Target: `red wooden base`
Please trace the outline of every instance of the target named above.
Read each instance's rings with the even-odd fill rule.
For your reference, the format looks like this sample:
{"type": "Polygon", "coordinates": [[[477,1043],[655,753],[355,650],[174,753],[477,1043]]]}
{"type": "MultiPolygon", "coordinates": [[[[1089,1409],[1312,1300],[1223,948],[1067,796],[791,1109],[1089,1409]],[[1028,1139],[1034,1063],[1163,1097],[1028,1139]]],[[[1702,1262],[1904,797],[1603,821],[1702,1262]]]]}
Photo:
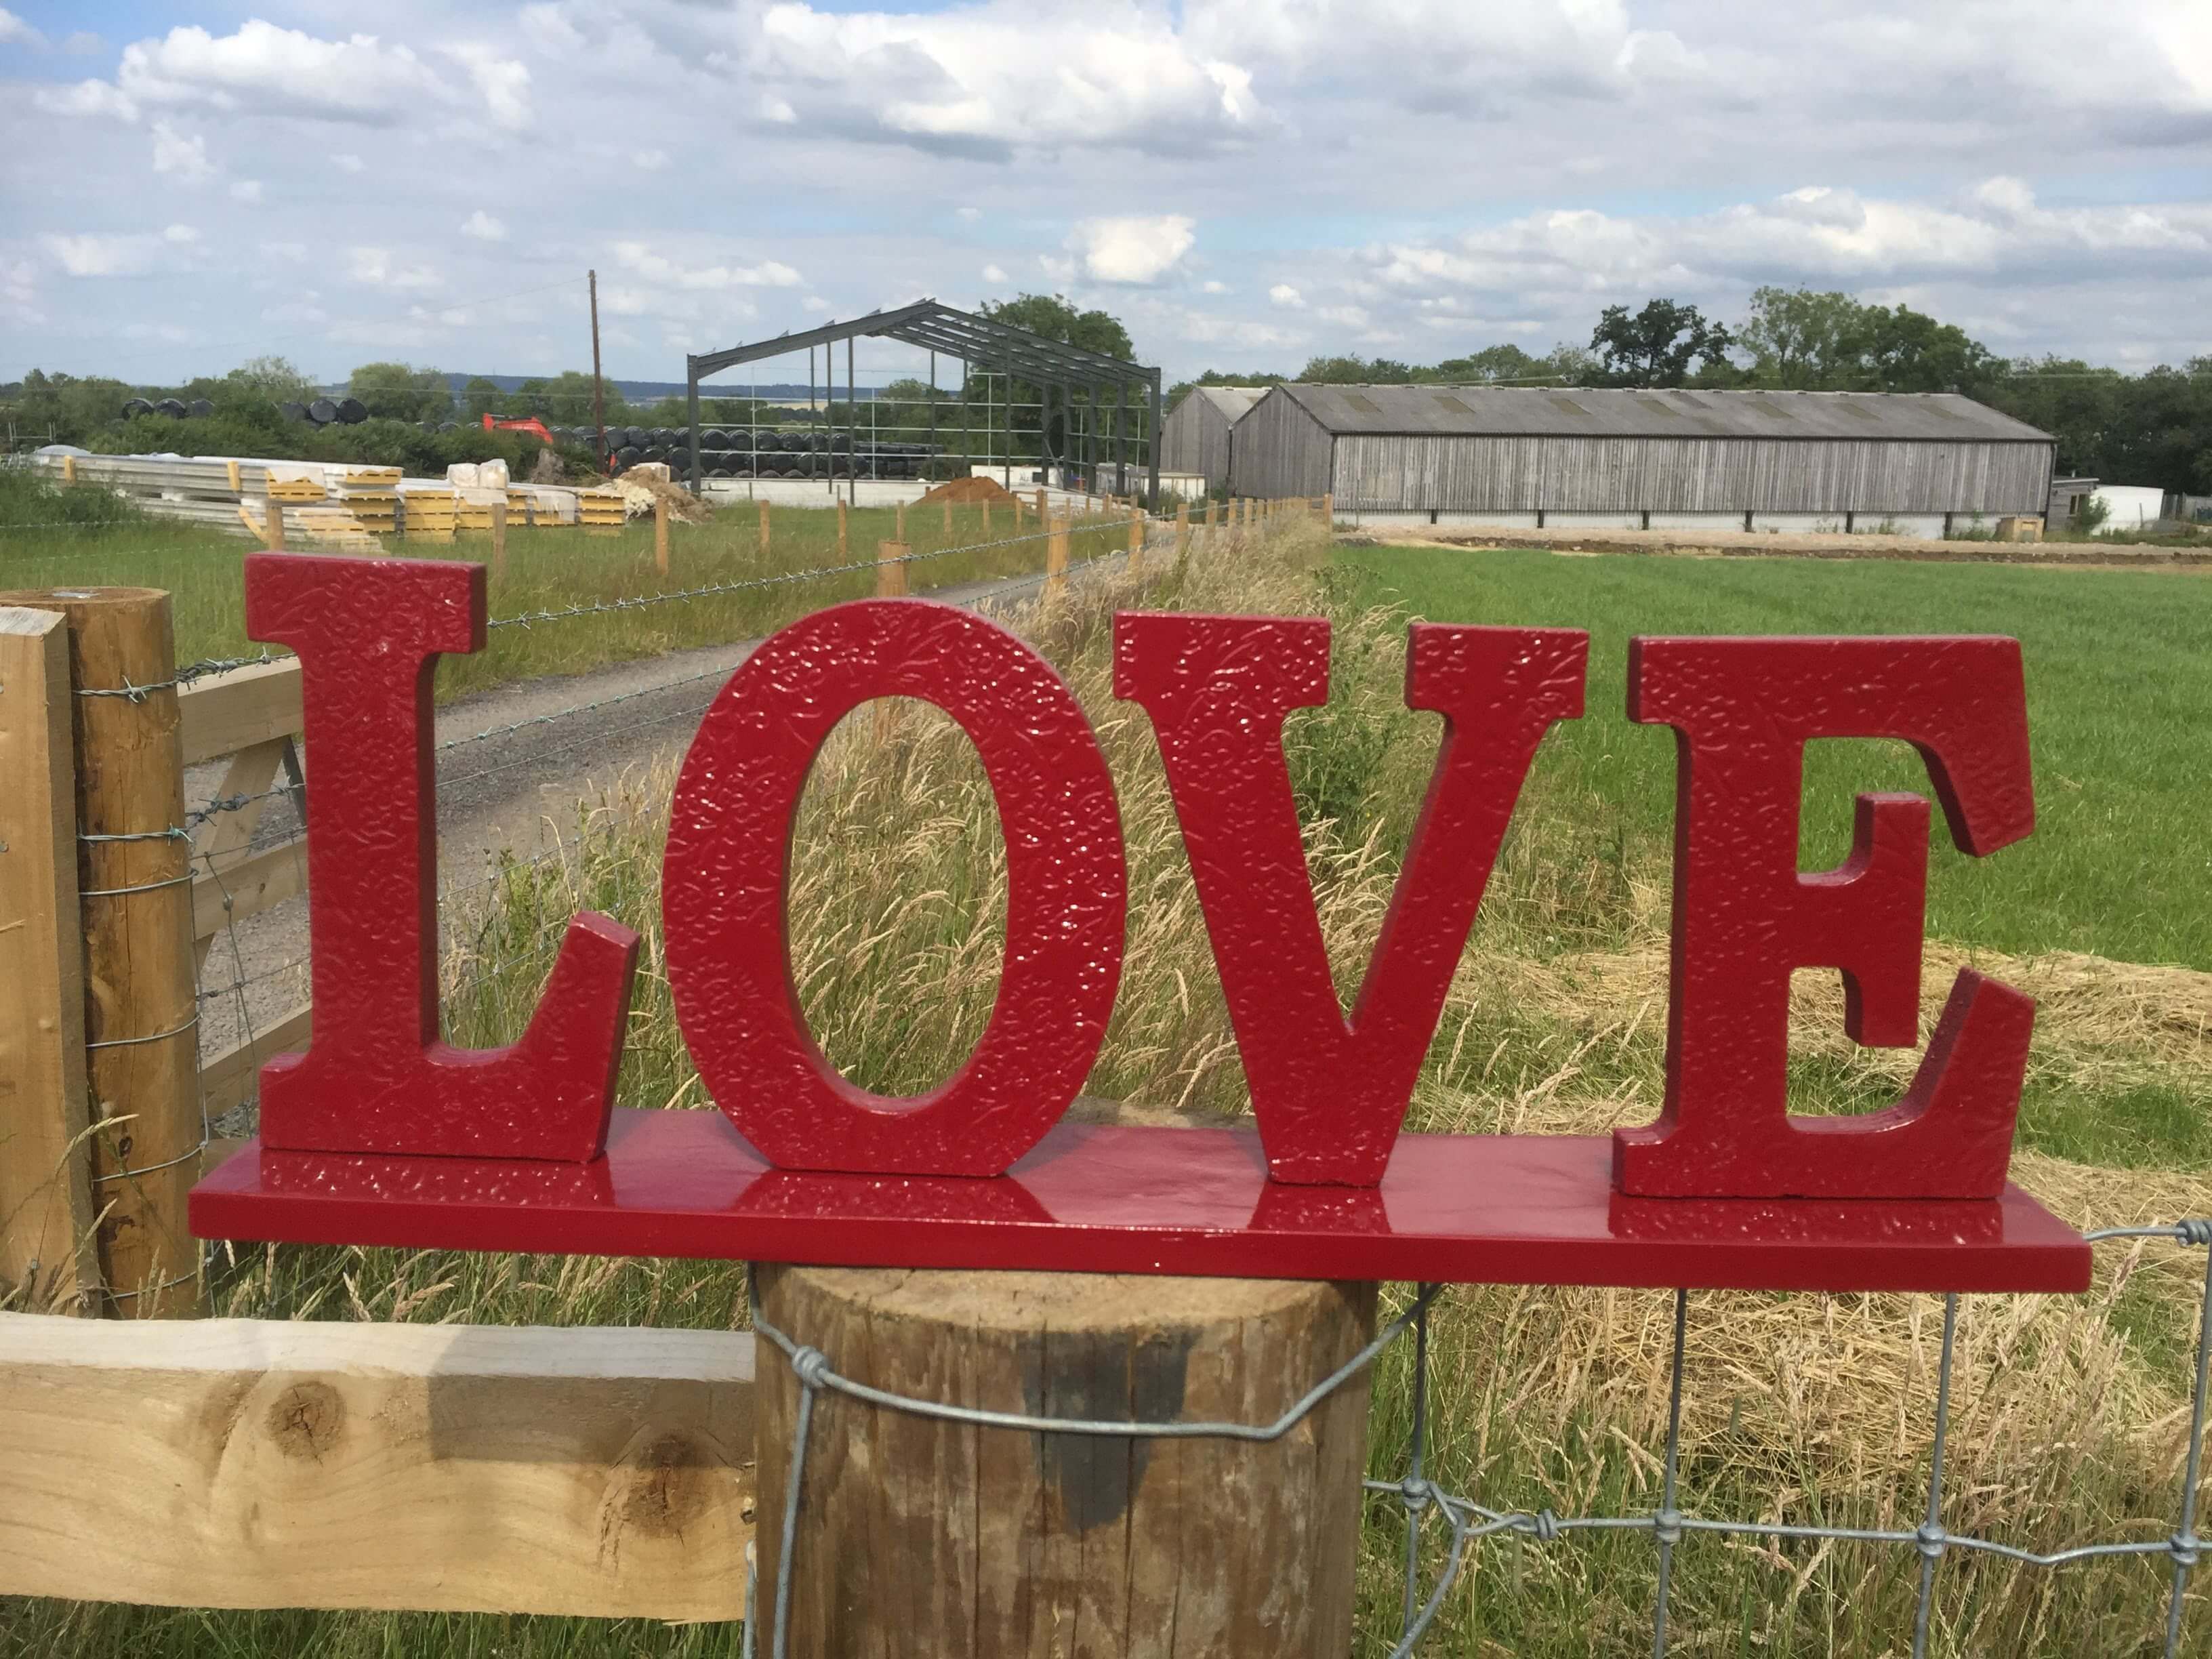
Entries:
{"type": "Polygon", "coordinates": [[[714,1110],[622,1110],[615,1114],[605,1156],[587,1164],[274,1152],[251,1142],[193,1190],[191,1230],[202,1238],[869,1265],[1263,1277],[1846,1291],[2080,1291],[2089,1283],[2090,1250],[2079,1236],[2015,1186],[1997,1200],[1766,1200],[1626,1198],[1611,1191],[1612,1143],[1605,1137],[1402,1136],[1379,1190],[1272,1184],[1251,1130],[1061,1125],[1003,1178],[896,1177],[773,1170],[714,1110]]]}

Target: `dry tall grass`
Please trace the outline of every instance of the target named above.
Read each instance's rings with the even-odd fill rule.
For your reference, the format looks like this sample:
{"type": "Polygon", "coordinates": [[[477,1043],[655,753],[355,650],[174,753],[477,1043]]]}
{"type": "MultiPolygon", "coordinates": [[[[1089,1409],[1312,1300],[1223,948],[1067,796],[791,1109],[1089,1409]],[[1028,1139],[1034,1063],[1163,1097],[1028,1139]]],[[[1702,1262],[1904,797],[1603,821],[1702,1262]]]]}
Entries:
{"type": "MultiPolygon", "coordinates": [[[[1377,929],[1435,742],[1431,723],[1401,707],[1402,617],[1349,611],[1314,532],[1294,527],[1150,585],[1097,584],[1076,603],[1021,619],[1091,713],[1120,787],[1132,891],[1123,992],[1091,1091],[1138,1105],[1226,1119],[1246,1109],[1243,1079],[1152,732],[1140,713],[1110,698],[1110,610],[1115,604],[1333,614],[1338,635],[1332,704],[1294,720],[1289,743],[1324,931],[1348,994],[1377,929]]],[[[941,1079],[975,1040],[994,994],[1006,898],[1003,854],[988,785],[965,739],[941,715],[912,708],[881,746],[864,711],[832,738],[810,783],[793,849],[793,975],[825,1052],[859,1081],[902,1092],[941,1079]]],[[[1582,803],[1550,794],[1540,772],[1507,845],[1413,1108],[1421,1127],[1590,1133],[1651,1115],[1663,1077],[1665,870],[1624,864],[1582,803]]],[[[2040,1549],[2172,1529],[2199,1283],[2191,1254],[2107,1247],[2087,1297],[1971,1297],[1961,1317],[1946,1524],[2040,1549]]],[[[1692,1513],[1872,1528],[1917,1526],[1923,1503],[1941,1312],[1936,1297],[1700,1294],[1692,1298],[1682,1507],[1692,1513]]],[[[1656,1506],[1672,1304],[1663,1294],[1516,1289],[1456,1291],[1435,1321],[1432,1470],[1447,1486],[1500,1508],[1642,1512],[1656,1506]]],[[[1897,1547],[1693,1537],[1677,1559],[1675,1652],[1901,1652],[1918,1558],[1897,1547]]],[[[1931,943],[1924,988],[1931,1018],[1958,964],[1972,958],[2042,998],[2036,1078],[2091,1101],[2152,1080],[2201,1099],[2212,1069],[2212,976],[2071,955],[2006,959],[1931,943]]],[[[1646,1643],[1655,1558],[1647,1535],[1591,1535],[1548,1546],[1510,1540],[1482,1546],[1447,1612],[1437,1652],[1634,1652],[1646,1643]]],[[[1954,1552],[1939,1573],[1938,1653],[2129,1653],[2155,1638],[2164,1558],[2035,1571],[1954,1552]]],[[[1804,975],[1793,1008],[1795,1087],[1810,1109],[1862,1110],[1895,1097],[1917,1056],[1849,1044],[1833,975],[1804,975]]],[[[2166,1218],[2212,1209],[2212,1177],[2124,1168],[2139,1160],[2116,1146],[2106,1167],[2023,1154],[2021,1178],[2085,1227],[2166,1218]]],[[[586,840],[576,890],[516,895],[499,925],[531,936],[578,902],[611,902],[649,929],[657,831],[648,821],[586,840]]],[[[635,1103],[699,1103],[660,1000],[644,1003],[626,1096],[635,1103]]],[[[1387,1362],[1373,1421],[1376,1471],[1395,1477],[1407,1449],[1408,1371],[1402,1353],[1387,1362]]],[[[1373,1629],[1391,1627],[1399,1547],[1395,1508],[1377,1504],[1365,1571],[1373,1629]]],[[[661,800],[667,779],[640,780],[636,799],[661,800]]]]}
{"type": "MultiPolygon", "coordinates": [[[[1347,991],[1375,936],[1434,746],[1433,722],[1402,708],[1402,617],[1353,611],[1316,530],[1291,526],[1154,570],[1148,583],[1095,580],[1068,603],[1018,618],[1091,711],[1120,787],[1132,893],[1121,998],[1091,1091],[1141,1106],[1226,1119],[1245,1110],[1243,1079],[1152,733],[1140,712],[1110,699],[1110,610],[1116,604],[1331,615],[1338,626],[1334,701],[1293,720],[1290,745],[1323,928],[1347,991]]],[[[1004,858],[988,788],[966,740],[933,712],[908,708],[884,745],[863,709],[825,747],[808,789],[793,848],[793,975],[824,1051],[859,1082],[904,1091],[943,1077],[980,1033],[994,992],[1006,901],[1004,858]]],[[[1422,1128],[1589,1133],[1650,1115],[1662,1075],[1666,871],[1626,859],[1605,819],[1538,771],[1505,848],[1413,1105],[1422,1128]]],[[[2201,1261],[2193,1252],[2110,1246],[2085,1297],[1968,1297],[1960,1319],[1945,1524],[2036,1549],[2167,1534],[2176,1510],[2201,1261]]],[[[1941,1319],[1937,1297],[1698,1293],[1691,1299],[1680,1506],[1691,1514],[1909,1530],[1922,1517],[1941,1319]]],[[[1646,1514],[1657,1504],[1672,1298],[1648,1292],[1474,1287],[1449,1293],[1433,1323],[1430,1474],[1446,1487],[1499,1509],[1646,1514]]],[[[666,776],[625,779],[580,809],[566,860],[509,872],[495,906],[452,944],[447,1018],[458,1042],[508,1040],[536,997],[559,927],[580,905],[610,909],[649,939],[621,1092],[627,1105],[703,1107],[661,980],[656,884],[666,776]]],[[[705,1264],[558,1261],[355,1251],[267,1253],[227,1271],[225,1310],[342,1317],[735,1324],[743,1316],[733,1275],[705,1264]]],[[[1917,1558],[1908,1547],[1692,1535],[1677,1554],[1673,1653],[1881,1655],[1906,1650],[1917,1558]]],[[[2077,1093],[2088,1115],[2147,1081],[2202,1104],[2212,1072],[2212,976],[2066,956],[1983,962],[2044,999],[2035,1061],[2040,1085],[2077,1093]]],[[[1477,1548],[1428,1650],[1494,1656],[1647,1652],[1656,1556],[1648,1534],[1585,1534],[1547,1545],[1509,1537],[1477,1548]]],[[[2098,1655],[2157,1651],[2166,1563],[2163,1556],[2039,1571],[1953,1552],[1938,1572],[1935,1653],[2098,1655]]],[[[2075,1223],[2101,1226],[2212,1212],[2212,1176],[2140,1169],[2123,1144],[2093,1164],[2024,1153],[2016,1175],[2075,1223]]],[[[1795,1088],[1804,1108],[1856,1111],[1893,1097],[1915,1057],[1845,1043],[1832,979],[1807,975],[1794,1008],[1795,1088]]],[[[1395,1503],[1376,1501],[1365,1540],[1362,1655],[1387,1653],[1396,1623],[1401,1520],[1395,1503]]],[[[1373,1472],[1395,1480],[1409,1445],[1409,1355],[1402,1345],[1382,1363],[1370,1427],[1373,1472]]],[[[1931,1012],[1966,950],[1932,944],[1927,971],[1931,1012]]],[[[2192,1607],[2192,1652],[2212,1644],[2212,1610],[2192,1607]]]]}

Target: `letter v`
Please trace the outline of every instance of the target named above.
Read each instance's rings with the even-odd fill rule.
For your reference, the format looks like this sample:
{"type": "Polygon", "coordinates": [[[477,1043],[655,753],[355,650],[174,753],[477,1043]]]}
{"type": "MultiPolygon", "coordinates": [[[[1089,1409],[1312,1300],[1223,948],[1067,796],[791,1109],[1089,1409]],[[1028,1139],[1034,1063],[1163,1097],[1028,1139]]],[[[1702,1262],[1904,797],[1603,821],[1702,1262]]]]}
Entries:
{"type": "Polygon", "coordinates": [[[479,650],[485,640],[483,567],[448,562],[266,554],[246,560],[247,624],[252,638],[292,644],[300,654],[305,735],[313,773],[307,811],[313,1017],[309,1050],[272,1059],[261,1071],[262,1144],[280,1150],[589,1161],[603,1148],[627,1014],[639,936],[602,915],[580,914],[571,921],[544,994],[520,1042],[505,1049],[462,1050],[441,1041],[436,971],[436,834],[430,681],[437,654],[479,650]]]}
{"type": "Polygon", "coordinates": [[[1445,731],[1425,803],[1350,1020],[1341,1012],[1319,924],[1281,738],[1287,712],[1327,702],[1329,629],[1327,620],[1127,613],[1116,616],[1115,695],[1144,706],[1154,726],[1273,1179],[1297,1183],[1371,1186],[1380,1182],[1514,805],[1538,744],[1553,722],[1582,714],[1588,638],[1579,631],[1414,624],[1409,631],[1406,702],[1443,714],[1445,731]]]}

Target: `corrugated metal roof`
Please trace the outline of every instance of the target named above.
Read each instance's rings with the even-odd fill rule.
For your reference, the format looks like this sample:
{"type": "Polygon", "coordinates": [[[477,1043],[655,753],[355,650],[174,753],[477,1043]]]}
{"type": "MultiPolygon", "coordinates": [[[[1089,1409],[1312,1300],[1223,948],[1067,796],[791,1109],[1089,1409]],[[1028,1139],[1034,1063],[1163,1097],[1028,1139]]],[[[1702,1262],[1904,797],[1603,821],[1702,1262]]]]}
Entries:
{"type": "Polygon", "coordinates": [[[1279,388],[1333,433],[1505,435],[1658,437],[1671,436],[2050,442],[2049,434],[1959,394],[1662,390],[1429,386],[1395,386],[1288,384],[1279,388]]]}
{"type": "Polygon", "coordinates": [[[1264,386],[1200,386],[1193,388],[1188,395],[1202,397],[1212,404],[1232,424],[1273,388],[1264,386]]]}

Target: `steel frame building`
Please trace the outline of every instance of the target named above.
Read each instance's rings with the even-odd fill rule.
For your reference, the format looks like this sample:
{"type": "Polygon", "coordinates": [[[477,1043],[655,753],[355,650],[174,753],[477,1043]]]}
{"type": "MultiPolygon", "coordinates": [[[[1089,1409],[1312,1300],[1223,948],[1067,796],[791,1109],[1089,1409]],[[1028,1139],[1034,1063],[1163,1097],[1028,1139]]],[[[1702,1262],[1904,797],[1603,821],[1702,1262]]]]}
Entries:
{"type": "Polygon", "coordinates": [[[848,442],[859,439],[854,343],[862,337],[892,339],[930,352],[931,434],[935,437],[937,356],[956,357],[963,365],[963,416],[970,411],[965,388],[979,377],[985,386],[985,458],[1014,466],[1012,389],[1017,379],[1041,388],[1040,412],[1041,450],[1048,450],[1054,392],[1072,449],[1079,438],[1088,453],[1082,457],[1040,454],[1037,461],[1112,466],[1126,478],[1133,449],[1141,447],[1147,501],[1158,496],[1161,370],[1088,350],[928,299],[907,306],[708,353],[686,356],[686,379],[690,422],[688,475],[694,494],[702,489],[699,400],[702,380],[737,366],[822,347],[829,366],[828,387],[835,397],[835,344],[846,343],[848,442]],[[1148,416],[1142,435],[1127,430],[1133,392],[1140,395],[1148,416]],[[1007,396],[994,401],[988,393],[994,378],[1004,383],[1007,396]],[[999,456],[988,454],[994,430],[1006,439],[999,456]],[[1110,404],[1101,395],[1110,388],[1117,395],[1110,404]]]}

